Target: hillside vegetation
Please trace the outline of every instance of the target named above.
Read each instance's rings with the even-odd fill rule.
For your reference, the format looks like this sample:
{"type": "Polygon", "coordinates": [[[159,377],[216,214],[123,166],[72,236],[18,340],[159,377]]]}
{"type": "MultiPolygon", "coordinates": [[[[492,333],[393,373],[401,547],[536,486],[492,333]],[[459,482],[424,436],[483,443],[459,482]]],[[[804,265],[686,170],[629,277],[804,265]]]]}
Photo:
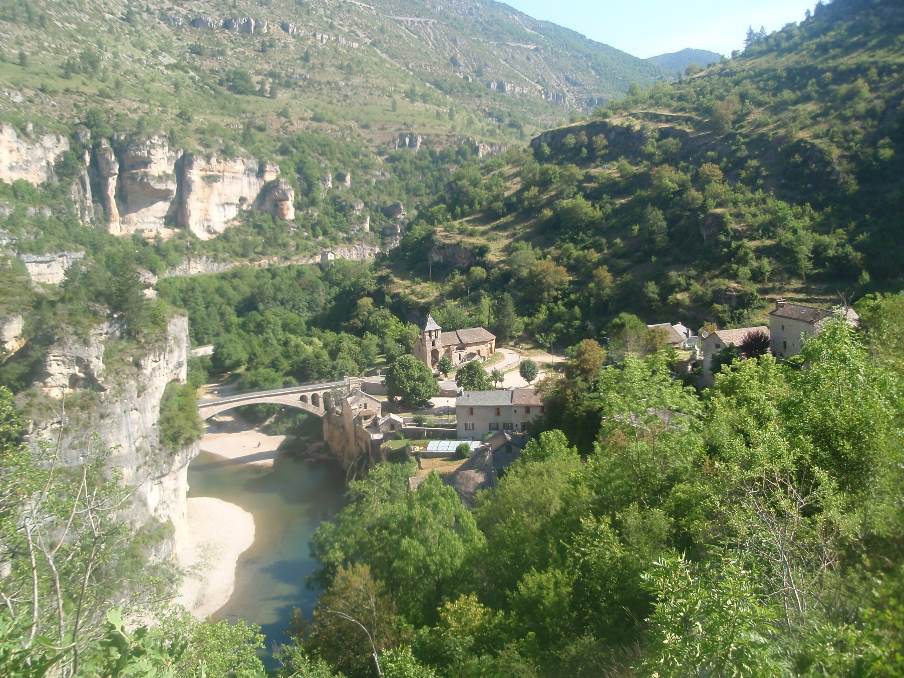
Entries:
{"type": "Polygon", "coordinates": [[[568,114],[623,95],[632,84],[647,84],[665,75],[656,66],[553,25],[537,21],[506,6],[480,0],[437,2],[379,0],[368,2],[274,0],[270,2],[204,0],[184,3],[81,0],[67,4],[32,0],[4,0],[0,5],[0,84],[0,116],[14,122],[34,121],[62,131],[93,105],[111,111],[136,129],[175,131],[184,142],[206,149],[226,141],[240,144],[242,125],[249,120],[280,136],[311,128],[356,135],[376,144],[392,144],[401,130],[452,140],[461,137],[494,140],[514,139],[565,118],[568,114]]]}
{"type": "Polygon", "coordinates": [[[901,215],[904,211],[904,7],[880,0],[839,0],[802,22],[769,36],[752,35],[744,54],[673,85],[657,85],[598,111],[591,120],[544,133],[532,141],[530,154],[494,159],[480,173],[457,172],[421,229],[414,229],[400,249],[394,270],[399,298],[412,306],[455,304],[473,309],[482,293],[498,299],[510,293],[531,334],[546,343],[568,345],[588,334],[605,335],[610,319],[625,310],[652,320],[741,324],[763,318],[767,299],[784,296],[822,305],[837,304],[868,291],[901,288],[901,215]],[[481,284],[462,285],[472,265],[488,271],[481,284]],[[425,251],[436,253],[429,271],[425,251]]]}

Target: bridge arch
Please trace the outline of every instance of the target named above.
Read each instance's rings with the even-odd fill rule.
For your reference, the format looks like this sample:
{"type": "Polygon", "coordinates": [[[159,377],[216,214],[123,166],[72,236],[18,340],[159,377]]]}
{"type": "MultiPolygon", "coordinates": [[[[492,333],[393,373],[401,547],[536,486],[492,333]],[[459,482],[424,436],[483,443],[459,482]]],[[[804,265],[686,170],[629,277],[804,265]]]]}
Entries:
{"type": "Polygon", "coordinates": [[[340,382],[334,382],[302,385],[290,388],[241,394],[210,401],[200,401],[199,406],[199,414],[204,421],[218,414],[247,405],[264,404],[284,406],[305,411],[321,418],[325,416],[326,400],[325,395],[335,388],[343,387],[347,388],[351,386],[350,380],[344,380],[340,382]]]}

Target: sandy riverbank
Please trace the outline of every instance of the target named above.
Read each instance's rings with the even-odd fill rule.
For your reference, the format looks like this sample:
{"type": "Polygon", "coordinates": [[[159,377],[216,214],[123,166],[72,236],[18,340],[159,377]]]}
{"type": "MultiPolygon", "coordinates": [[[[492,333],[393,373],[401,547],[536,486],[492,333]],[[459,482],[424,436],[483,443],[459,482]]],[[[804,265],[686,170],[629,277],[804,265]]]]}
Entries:
{"type": "Polygon", "coordinates": [[[208,424],[208,431],[201,442],[201,449],[235,463],[259,465],[268,467],[272,466],[280,448],[287,437],[282,435],[268,435],[254,428],[239,417],[228,414],[222,414],[208,424]]]}
{"type": "Polygon", "coordinates": [[[215,498],[201,497],[188,499],[187,519],[188,523],[188,539],[177,549],[177,562],[185,573],[177,601],[197,618],[206,618],[225,605],[232,595],[235,583],[236,565],[241,554],[253,545],[255,533],[255,526],[252,514],[235,505],[215,498]]]}

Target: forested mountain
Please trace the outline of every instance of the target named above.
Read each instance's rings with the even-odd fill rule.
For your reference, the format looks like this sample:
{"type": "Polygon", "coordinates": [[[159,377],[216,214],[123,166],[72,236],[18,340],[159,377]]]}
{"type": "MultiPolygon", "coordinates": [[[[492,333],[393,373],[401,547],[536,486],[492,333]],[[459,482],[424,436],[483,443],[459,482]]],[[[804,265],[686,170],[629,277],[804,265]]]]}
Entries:
{"type": "Polygon", "coordinates": [[[647,60],[667,72],[677,76],[684,74],[689,67],[693,66],[702,68],[718,62],[722,59],[722,55],[712,51],[687,48],[676,52],[663,54],[648,58],[647,60]]]}
{"type": "MultiPolygon", "coordinates": [[[[509,291],[533,335],[565,346],[589,334],[604,337],[610,319],[625,310],[648,319],[746,324],[762,318],[769,298],[784,296],[822,305],[901,285],[904,137],[902,121],[904,10],[897,2],[841,0],[819,8],[813,17],[769,36],[752,36],[744,54],[675,84],[661,84],[599,110],[591,120],[541,134],[531,143],[531,152],[513,159],[493,158],[480,173],[459,171],[422,230],[415,229],[400,251],[399,271],[421,259],[424,246],[467,251],[471,262],[493,272],[485,286],[496,295],[509,291]]],[[[410,304],[455,303],[463,290],[452,270],[433,264],[431,284],[398,287],[410,304]]],[[[426,278],[426,266],[419,266],[415,278],[426,278]]]]}
{"type": "Polygon", "coordinates": [[[491,141],[512,139],[624,94],[631,84],[645,85],[665,76],[656,66],[553,25],[537,21],[502,4],[480,0],[348,2],[344,0],[237,2],[196,1],[185,3],[84,0],[72,3],[5,0],[0,5],[0,33],[2,49],[0,116],[23,125],[26,121],[67,132],[92,105],[113,112],[129,130],[176,132],[180,140],[203,147],[229,140],[241,146],[240,126],[249,115],[256,124],[281,135],[308,128],[351,133],[378,144],[393,142],[400,130],[448,138],[462,136],[491,141]]]}

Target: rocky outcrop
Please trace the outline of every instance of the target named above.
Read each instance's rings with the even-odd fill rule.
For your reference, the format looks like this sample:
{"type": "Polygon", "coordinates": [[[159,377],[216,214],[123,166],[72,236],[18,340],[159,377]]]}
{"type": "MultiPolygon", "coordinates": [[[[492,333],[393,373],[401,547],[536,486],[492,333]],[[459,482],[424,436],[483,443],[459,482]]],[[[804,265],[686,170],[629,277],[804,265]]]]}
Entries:
{"type": "Polygon", "coordinates": [[[475,145],[476,154],[479,159],[490,157],[504,153],[508,148],[502,144],[491,144],[483,142],[477,142],[475,145]]]}
{"type": "Polygon", "coordinates": [[[399,202],[394,202],[383,209],[384,216],[394,220],[403,220],[407,214],[403,203],[399,202]]]}
{"type": "Polygon", "coordinates": [[[59,404],[44,409],[54,413],[53,418],[35,420],[31,441],[60,441],[61,462],[78,466],[85,451],[99,444],[110,451],[108,466],[120,472],[125,482],[135,487],[130,517],[136,525],[150,521],[172,522],[175,539],[166,545],[169,552],[182,537],[186,527],[187,464],[199,451],[197,444],[176,451],[164,449],[159,436],[160,403],[166,386],[173,381],[184,382],[187,374],[188,346],[188,325],[186,316],[175,316],[168,322],[165,340],[130,357],[126,365],[109,366],[104,363],[106,342],[119,338],[117,329],[109,323],[95,328],[86,339],[66,338],[50,347],[44,366],[44,372],[36,386],[49,398],[59,404]],[[77,408],[71,395],[81,393],[91,401],[90,406],[77,408]],[[63,394],[70,401],[61,420],[63,394]]]}
{"type": "Polygon", "coordinates": [[[120,167],[119,162],[109,142],[102,139],[94,151],[94,161],[92,165],[92,173],[94,181],[95,193],[104,211],[108,230],[114,234],[121,234],[121,221],[116,198],[117,184],[120,167]]]}
{"type": "Polygon", "coordinates": [[[279,170],[275,165],[261,163],[255,160],[241,158],[235,159],[203,158],[187,153],[181,160],[179,170],[179,193],[177,197],[176,222],[179,227],[189,230],[203,241],[223,233],[231,221],[243,211],[252,207],[265,185],[278,177],[279,170]]]}
{"type": "MultiPolygon", "coordinates": [[[[146,236],[171,235],[173,228],[186,228],[203,240],[221,234],[241,211],[264,203],[262,189],[279,176],[278,167],[250,158],[203,158],[171,148],[166,137],[154,136],[143,140],[130,142],[101,140],[96,144],[86,173],[91,180],[79,179],[73,189],[73,195],[84,223],[93,211],[85,201],[95,200],[102,206],[108,231],[116,235],[142,234],[146,236]]],[[[294,194],[289,186],[276,187],[285,189],[263,208],[282,218],[294,218],[294,194]],[[286,205],[286,193],[291,194],[286,205]]]]}
{"type": "Polygon", "coordinates": [[[295,197],[294,190],[290,184],[283,180],[276,180],[265,186],[258,201],[258,208],[262,211],[266,212],[279,219],[290,221],[295,220],[295,209],[294,205],[295,197]]]}
{"type": "Polygon", "coordinates": [[[295,36],[299,34],[300,30],[298,26],[292,22],[286,21],[282,21],[280,25],[281,30],[287,34],[291,36],[295,36]]]}
{"type": "Polygon", "coordinates": [[[352,229],[356,231],[370,232],[371,218],[369,214],[363,216],[362,220],[352,225],[352,229]]]}
{"type": "Polygon", "coordinates": [[[190,24],[193,28],[202,29],[213,29],[217,26],[217,22],[214,18],[207,16],[201,16],[192,20],[190,24]]]}
{"type": "Polygon", "coordinates": [[[22,254],[18,257],[24,264],[33,283],[53,285],[62,283],[69,268],[84,257],[84,252],[60,252],[39,255],[27,254],[22,254]]]}
{"type": "Polygon", "coordinates": [[[167,138],[155,136],[143,141],[129,144],[119,153],[119,171],[115,194],[120,222],[119,233],[149,232],[162,231],[165,226],[165,221],[172,208],[172,203],[177,191],[176,164],[182,151],[170,149],[167,138]]]}
{"type": "Polygon", "coordinates": [[[0,356],[7,356],[19,350],[24,343],[23,335],[24,327],[24,318],[19,314],[5,317],[0,317],[0,356]]]}
{"type": "Polygon", "coordinates": [[[86,226],[94,222],[95,216],[93,194],[89,170],[90,166],[91,157],[89,152],[85,151],[82,157],[81,169],[70,190],[70,196],[75,207],[76,213],[81,223],[86,226]]]}
{"type": "Polygon", "coordinates": [[[69,142],[67,138],[59,135],[44,135],[31,138],[19,135],[15,128],[8,124],[0,124],[0,181],[11,183],[17,180],[23,180],[35,185],[43,184],[53,177],[55,164],[60,155],[69,149],[69,142]]]}
{"type": "Polygon", "coordinates": [[[264,34],[268,32],[269,28],[268,22],[261,20],[257,20],[251,17],[225,18],[222,23],[222,29],[250,35],[255,34],[264,34]]]}
{"type": "Polygon", "coordinates": [[[414,150],[415,152],[419,151],[424,141],[422,136],[414,133],[400,133],[396,141],[395,146],[395,150],[404,149],[414,150]]]}
{"type": "Polygon", "coordinates": [[[333,187],[333,174],[328,172],[321,177],[321,186],[324,191],[330,191],[333,187]]]}
{"type": "MultiPolygon", "coordinates": [[[[231,261],[215,260],[205,256],[186,259],[176,267],[172,268],[161,275],[162,278],[173,277],[187,277],[197,275],[220,273],[239,267],[264,268],[277,266],[306,265],[319,264],[322,260],[323,253],[315,255],[309,255],[287,258],[269,257],[253,261],[231,261]]],[[[352,261],[370,261],[376,258],[384,249],[374,245],[360,243],[352,245],[337,246],[329,250],[333,255],[332,259],[336,259],[352,261]]]]}
{"type": "Polygon", "coordinates": [[[351,188],[352,184],[352,180],[351,173],[346,171],[347,172],[338,172],[336,176],[336,180],[339,185],[345,188],[351,188]]]}

